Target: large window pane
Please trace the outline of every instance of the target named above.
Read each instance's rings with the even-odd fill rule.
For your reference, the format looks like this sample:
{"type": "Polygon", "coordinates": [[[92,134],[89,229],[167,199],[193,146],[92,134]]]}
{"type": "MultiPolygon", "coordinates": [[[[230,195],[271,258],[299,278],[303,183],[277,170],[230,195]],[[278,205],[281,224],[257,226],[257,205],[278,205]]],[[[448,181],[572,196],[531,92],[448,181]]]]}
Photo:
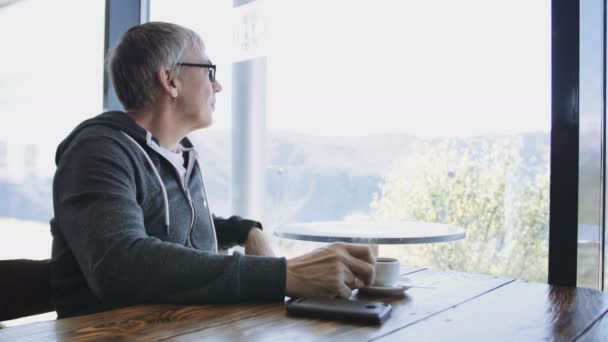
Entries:
{"type": "Polygon", "coordinates": [[[416,246],[381,246],[380,255],[400,257],[404,262],[439,268],[506,275],[538,281],[546,281],[549,186],[550,74],[550,1],[437,1],[415,2],[391,1],[294,1],[270,2],[272,48],[269,52],[268,124],[272,143],[268,151],[270,162],[282,168],[268,188],[270,225],[296,221],[359,220],[365,218],[453,223],[466,229],[467,237],[464,241],[416,246]]]}
{"type": "MultiPolygon", "coordinates": [[[[452,223],[467,229],[467,239],[456,242],[415,246],[380,246],[381,255],[395,256],[408,263],[439,268],[506,275],[533,280],[546,281],[549,186],[550,81],[550,1],[472,1],[435,1],[259,0],[250,5],[259,7],[262,20],[263,55],[267,57],[266,209],[264,221],[267,231],[286,223],[343,220],[404,220],[452,223]]],[[[189,26],[202,34],[211,57],[225,70],[241,56],[230,53],[235,35],[234,10],[230,1],[179,2],[156,0],[151,3],[151,20],[166,20],[189,26]]],[[[214,128],[201,133],[200,145],[211,144],[229,156],[230,75],[220,76],[225,91],[217,97],[226,102],[218,103],[214,128]]],[[[229,164],[211,159],[204,168],[218,176],[212,205],[229,203],[229,164]]],[[[280,254],[289,256],[311,249],[314,243],[277,239],[280,254]]]]}
{"type": "Polygon", "coordinates": [[[55,150],[60,141],[82,119],[98,114],[102,109],[102,93],[104,33],[104,1],[54,0],[20,0],[0,8],[0,39],[2,46],[0,57],[0,144],[0,259],[19,258],[50,258],[51,236],[48,222],[53,215],[51,192],[52,177],[55,168],[54,157],[55,150]]]}

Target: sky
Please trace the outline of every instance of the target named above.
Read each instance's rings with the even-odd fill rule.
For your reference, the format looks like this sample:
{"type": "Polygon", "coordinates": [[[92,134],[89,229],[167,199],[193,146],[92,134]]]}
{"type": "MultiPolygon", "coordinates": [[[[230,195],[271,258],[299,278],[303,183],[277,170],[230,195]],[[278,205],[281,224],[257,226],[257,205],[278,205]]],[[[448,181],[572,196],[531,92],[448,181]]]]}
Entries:
{"type": "Polygon", "coordinates": [[[56,146],[55,141],[66,135],[82,119],[99,113],[102,107],[103,78],[104,0],[89,0],[85,1],[69,0],[23,0],[0,10],[0,41],[2,45],[0,56],[0,110],[0,140],[16,142],[31,141],[43,141],[56,146]]]}
{"type": "MultiPolygon", "coordinates": [[[[380,0],[355,1],[343,0],[257,0],[255,12],[264,28],[260,34],[261,47],[258,52],[267,57],[267,129],[315,135],[340,136],[402,133],[424,137],[460,136],[550,130],[550,0],[528,0],[428,0],[424,1],[380,0]]],[[[0,76],[0,117],[5,124],[0,127],[0,137],[11,141],[26,140],[36,136],[53,146],[81,120],[101,111],[104,9],[104,0],[24,0],[0,11],[0,39],[3,43],[0,76]]],[[[218,64],[218,77],[225,87],[216,106],[214,129],[229,129],[231,125],[231,65],[239,56],[235,52],[243,12],[232,9],[232,0],[151,0],[151,19],[175,22],[190,27],[201,34],[213,61],[218,64]]]]}
{"type": "MultiPolygon", "coordinates": [[[[393,133],[405,133],[425,137],[457,136],[549,130],[550,122],[550,1],[444,0],[411,1],[395,0],[354,1],[344,0],[257,0],[257,14],[265,28],[260,35],[263,42],[263,54],[267,59],[267,125],[268,129],[319,135],[359,135],[393,133]]],[[[220,66],[218,76],[224,85],[215,119],[217,127],[230,127],[230,63],[240,56],[235,54],[233,32],[237,31],[238,15],[229,1],[156,0],[151,3],[151,19],[177,22],[192,28],[201,34],[207,43],[208,52],[220,66]]]]}

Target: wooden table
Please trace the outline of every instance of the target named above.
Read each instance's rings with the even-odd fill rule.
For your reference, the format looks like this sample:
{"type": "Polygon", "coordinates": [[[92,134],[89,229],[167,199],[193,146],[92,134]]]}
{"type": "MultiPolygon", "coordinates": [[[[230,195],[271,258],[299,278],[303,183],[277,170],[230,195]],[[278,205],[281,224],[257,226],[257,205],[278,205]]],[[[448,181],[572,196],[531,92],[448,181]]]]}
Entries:
{"type": "Polygon", "coordinates": [[[191,306],[165,305],[140,305],[96,314],[61,320],[28,324],[0,330],[0,341],[105,340],[129,340],[148,341],[171,340],[181,341],[286,340],[308,341],[329,340],[370,341],[533,341],[546,340],[569,341],[573,340],[588,341],[608,340],[608,294],[591,289],[558,287],[500,277],[435,270],[404,266],[402,272],[409,282],[431,288],[411,288],[403,297],[360,297],[366,300],[380,300],[393,304],[392,316],[382,325],[370,326],[315,319],[287,317],[283,303],[191,306]]]}

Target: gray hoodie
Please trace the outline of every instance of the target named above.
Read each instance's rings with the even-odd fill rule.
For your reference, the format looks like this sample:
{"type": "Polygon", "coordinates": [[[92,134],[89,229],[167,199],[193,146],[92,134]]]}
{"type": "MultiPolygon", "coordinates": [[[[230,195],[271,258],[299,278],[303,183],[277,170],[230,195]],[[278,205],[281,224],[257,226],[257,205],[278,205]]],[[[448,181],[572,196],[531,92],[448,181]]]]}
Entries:
{"type": "Polygon", "coordinates": [[[214,217],[209,212],[201,173],[192,144],[187,138],[181,141],[187,171],[184,183],[175,167],[158,152],[158,141],[124,112],[108,112],[83,122],[59,145],[56,155],[57,168],[53,184],[54,218],[50,221],[53,240],[51,271],[51,284],[58,317],[68,317],[138,303],[158,303],[191,304],[283,300],[285,295],[286,259],[280,258],[247,256],[237,253],[230,255],[217,255],[217,246],[224,247],[244,243],[251,228],[261,224],[235,216],[228,219],[214,217]]]}

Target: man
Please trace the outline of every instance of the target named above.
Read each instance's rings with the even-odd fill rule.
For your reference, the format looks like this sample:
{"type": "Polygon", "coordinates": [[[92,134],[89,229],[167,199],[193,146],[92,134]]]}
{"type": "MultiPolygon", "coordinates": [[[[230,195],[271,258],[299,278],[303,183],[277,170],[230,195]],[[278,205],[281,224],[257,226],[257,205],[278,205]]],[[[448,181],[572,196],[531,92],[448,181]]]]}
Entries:
{"type": "Polygon", "coordinates": [[[225,220],[212,216],[208,207],[202,176],[196,153],[186,135],[193,131],[211,125],[215,102],[215,94],[223,89],[215,77],[216,67],[211,63],[202,40],[193,31],[174,24],[154,22],[136,26],[127,31],[109,56],[108,67],[116,93],[127,112],[107,112],[81,123],[58,147],[56,157],[57,169],[53,183],[54,218],[51,222],[53,241],[51,280],[58,317],[73,316],[136,303],[179,303],[188,304],[283,300],[285,295],[292,297],[321,296],[350,296],[352,290],[373,282],[375,259],[368,247],[344,244],[337,244],[288,260],[276,257],[262,232],[260,223],[234,216],[225,220]],[[221,255],[216,251],[236,244],[244,245],[246,254],[221,255]]]}

